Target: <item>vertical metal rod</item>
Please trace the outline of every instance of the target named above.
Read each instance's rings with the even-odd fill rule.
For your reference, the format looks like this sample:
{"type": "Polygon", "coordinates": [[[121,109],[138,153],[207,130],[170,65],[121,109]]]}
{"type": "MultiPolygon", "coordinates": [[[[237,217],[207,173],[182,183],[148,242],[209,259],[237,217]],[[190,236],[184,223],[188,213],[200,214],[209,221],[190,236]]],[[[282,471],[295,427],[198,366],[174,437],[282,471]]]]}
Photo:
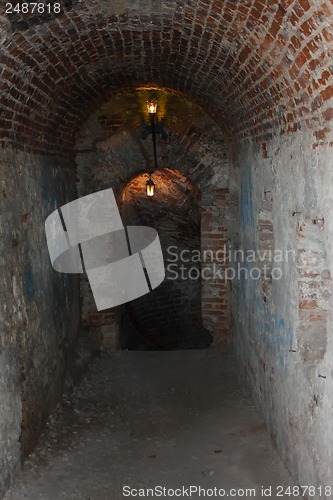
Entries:
{"type": "Polygon", "coordinates": [[[154,159],[155,169],[157,169],[157,162],[156,143],[156,133],[155,124],[154,115],[152,112],[150,115],[152,131],[152,136],[154,152],[154,159]]]}

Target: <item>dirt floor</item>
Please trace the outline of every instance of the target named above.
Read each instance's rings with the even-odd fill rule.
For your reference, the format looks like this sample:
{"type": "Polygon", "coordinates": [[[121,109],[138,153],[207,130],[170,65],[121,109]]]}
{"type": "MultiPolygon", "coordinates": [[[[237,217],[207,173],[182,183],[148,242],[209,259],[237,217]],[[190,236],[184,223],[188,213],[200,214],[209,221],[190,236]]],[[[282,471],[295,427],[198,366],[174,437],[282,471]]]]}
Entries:
{"type": "Polygon", "coordinates": [[[272,447],[263,421],[258,415],[251,401],[237,381],[232,365],[221,352],[209,350],[196,351],[152,352],[118,351],[95,360],[79,386],[75,388],[71,396],[67,396],[51,417],[35,451],[28,460],[10,492],[5,496],[6,500],[36,499],[97,500],[122,500],[126,498],[203,498],[207,497],[262,498],[261,487],[272,487],[270,498],[288,498],[277,494],[277,485],[288,486],[294,484],[272,447]],[[160,488],[152,492],[146,488],[160,488]]]}

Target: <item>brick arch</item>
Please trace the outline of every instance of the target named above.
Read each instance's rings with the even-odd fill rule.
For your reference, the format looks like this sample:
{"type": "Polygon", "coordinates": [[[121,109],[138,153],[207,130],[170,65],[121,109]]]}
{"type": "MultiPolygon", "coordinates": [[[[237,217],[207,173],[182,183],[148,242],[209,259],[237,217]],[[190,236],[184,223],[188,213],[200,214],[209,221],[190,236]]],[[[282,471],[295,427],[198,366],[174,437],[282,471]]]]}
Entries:
{"type": "Polygon", "coordinates": [[[61,14],[45,21],[40,18],[26,21],[7,16],[2,18],[4,49],[1,55],[3,92],[3,108],[1,123],[3,140],[32,152],[51,155],[69,154],[76,130],[89,108],[108,92],[147,83],[175,89],[206,105],[206,109],[224,125],[231,138],[251,135],[261,139],[270,136],[276,128],[283,133],[295,131],[305,125],[313,127],[317,141],[323,143],[330,128],[329,121],[333,114],[330,102],[333,91],[330,68],[330,49],[332,42],[332,3],[328,0],[316,1],[279,1],[263,2],[255,0],[245,2],[202,0],[196,3],[175,1],[171,4],[165,2],[116,2],[111,5],[82,2],[66,2],[61,14]]]}
{"type": "MultiPolygon", "coordinates": [[[[204,198],[209,198],[212,190],[228,185],[229,163],[229,157],[224,136],[221,130],[213,125],[212,129],[204,129],[199,126],[190,125],[182,134],[174,130],[170,130],[166,127],[168,137],[166,141],[157,141],[157,148],[158,168],[171,168],[180,171],[194,182],[202,192],[204,198]]],[[[122,130],[114,132],[110,136],[95,143],[95,152],[100,164],[104,162],[104,157],[108,158],[110,173],[113,174],[112,180],[113,186],[117,193],[120,193],[129,180],[138,173],[144,173],[153,168],[153,161],[152,148],[149,137],[144,142],[140,139],[139,130],[128,129],[125,125],[122,130]],[[127,159],[130,150],[132,154],[131,159],[127,159]]],[[[76,151],[76,162],[80,164],[86,152],[76,151]]],[[[101,178],[105,172],[101,164],[101,170],[94,165],[90,165],[92,169],[96,169],[97,175],[101,178]]],[[[107,177],[104,181],[109,182],[111,177],[107,177]]]]}
{"type": "MultiPolygon", "coordinates": [[[[96,179],[101,188],[108,188],[110,182],[119,197],[126,183],[139,173],[152,169],[154,164],[151,134],[143,140],[141,136],[143,126],[150,123],[144,106],[150,91],[140,91],[124,92],[103,101],[100,105],[81,126],[76,138],[74,149],[75,159],[78,166],[78,192],[83,196],[93,189],[89,179],[96,179]]],[[[163,110],[157,119],[166,134],[166,139],[157,136],[157,163],[159,168],[169,168],[183,172],[200,189],[205,200],[210,199],[212,190],[228,187],[229,178],[229,154],[224,132],[205,111],[194,103],[177,94],[155,89],[154,94],[159,102],[163,102],[163,110]]]]}

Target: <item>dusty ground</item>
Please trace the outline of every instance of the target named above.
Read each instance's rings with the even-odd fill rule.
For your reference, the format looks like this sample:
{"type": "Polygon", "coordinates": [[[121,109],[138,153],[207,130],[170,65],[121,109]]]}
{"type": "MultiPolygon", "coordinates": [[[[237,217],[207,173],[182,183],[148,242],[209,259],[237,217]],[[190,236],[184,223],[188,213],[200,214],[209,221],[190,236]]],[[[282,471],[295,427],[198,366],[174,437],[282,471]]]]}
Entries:
{"type": "MultiPolygon", "coordinates": [[[[134,491],[128,496],[123,495],[122,487],[141,488],[160,486],[169,489],[194,486],[209,489],[226,489],[225,496],[231,496],[230,488],[256,488],[256,495],[240,491],[235,494],[235,498],[261,498],[261,486],[273,486],[271,498],[277,498],[275,486],[293,484],[272,447],[263,422],[237,382],[233,371],[226,366],[225,355],[215,351],[150,352],[134,352],[120,351],[94,361],[82,383],[75,390],[70,398],[65,398],[49,421],[35,452],[26,463],[13,488],[6,496],[6,500],[36,499],[97,500],[117,500],[136,497],[134,491]]],[[[170,491],[163,496],[142,496],[137,498],[204,498],[187,490],[177,497],[170,491]]]]}

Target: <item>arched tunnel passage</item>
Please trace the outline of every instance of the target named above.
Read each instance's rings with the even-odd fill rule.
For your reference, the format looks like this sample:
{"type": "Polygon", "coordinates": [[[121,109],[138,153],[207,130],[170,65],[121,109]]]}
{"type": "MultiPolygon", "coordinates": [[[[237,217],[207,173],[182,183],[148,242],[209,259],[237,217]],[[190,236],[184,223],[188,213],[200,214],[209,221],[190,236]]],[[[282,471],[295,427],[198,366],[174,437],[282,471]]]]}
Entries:
{"type": "Polygon", "coordinates": [[[121,213],[123,221],[129,225],[152,226],[158,231],[164,257],[166,275],[162,284],[150,293],[132,302],[131,307],[136,318],[142,326],[150,331],[155,341],[155,345],[144,341],[140,332],[131,321],[131,316],[127,315],[122,318],[122,326],[119,334],[121,347],[127,349],[157,347],[162,344],[170,349],[202,348],[211,345],[212,337],[210,332],[203,327],[201,309],[201,262],[191,262],[188,256],[194,253],[200,254],[201,238],[200,204],[201,193],[191,181],[179,172],[169,169],[154,171],[155,194],[153,198],[147,197],[146,192],[147,173],[137,176],[127,184],[122,193],[121,213]]]}
{"type": "MultiPolygon", "coordinates": [[[[223,128],[230,166],[228,186],[221,184],[219,198],[229,209],[228,232],[218,225],[223,209],[207,201],[205,213],[200,215],[214,224],[205,237],[207,245],[227,238],[242,255],[252,255],[252,261],[241,262],[242,274],[227,284],[219,301],[220,283],[213,283],[207,292],[212,299],[202,311],[204,326],[222,340],[228,329],[239,369],[265,416],[277,448],[299,484],[323,485],[331,482],[332,430],[331,408],[332,404],[332,246],[332,154],[333,82],[332,78],[333,6],[331,0],[267,1],[201,0],[197,2],[173,0],[95,2],[68,0],[61,3],[61,12],[45,16],[34,13],[0,12],[1,48],[1,143],[0,160],[1,182],[1,338],[0,388],[2,405],[0,433],[0,448],[3,464],[0,474],[0,493],[6,489],[20,456],[31,451],[49,414],[61,397],[65,371],[73,352],[80,324],[95,322],[94,340],[112,344],[115,311],[107,311],[103,316],[90,317],[93,305],[77,277],[53,273],[45,244],[44,221],[52,211],[86,193],[109,186],[109,178],[118,179],[117,194],[130,179],[146,170],[145,156],[129,129],[108,114],[95,124],[103,136],[90,144],[87,130],[78,142],[77,134],[87,117],[111,97],[140,88],[169,89],[200,105],[220,126],[210,128],[213,136],[223,128]],[[246,279],[259,254],[272,248],[281,254],[268,271],[279,270],[280,279],[246,279]],[[126,172],[121,169],[128,144],[136,154],[126,164],[126,172]],[[226,327],[228,314],[232,328],[226,327]]],[[[172,165],[159,164],[182,172],[188,156],[201,155],[195,182],[203,193],[207,192],[200,183],[200,169],[209,164],[210,148],[206,152],[196,127],[180,131],[182,120],[174,123],[180,141],[172,165]]],[[[224,171],[222,159],[212,177],[224,171]]],[[[266,263],[265,256],[258,264],[259,271],[266,263]]]]}
{"type": "MultiPolygon", "coordinates": [[[[172,349],[197,348],[227,342],[229,330],[229,289],[222,276],[214,284],[213,267],[218,264],[222,269],[223,263],[214,262],[214,255],[225,250],[228,243],[229,215],[228,204],[230,163],[223,131],[200,107],[177,93],[154,88],[123,92],[104,101],[80,128],[75,147],[78,194],[82,195],[112,187],[115,191],[125,225],[152,225],[159,233],[165,260],[166,278],[161,286],[146,296],[138,299],[130,305],[143,330],[155,332],[157,344],[172,349]],[[152,94],[158,101],[157,123],[165,133],[157,136],[157,170],[152,173],[157,191],[152,199],[146,197],[145,188],[148,173],[154,166],[152,138],[142,133],[149,123],[146,102],[152,94]],[[210,257],[202,260],[210,251],[210,257]]],[[[82,278],[81,286],[82,324],[100,338],[102,345],[111,344],[129,348],[153,348],[152,341],[146,342],[122,307],[96,313],[87,278],[82,278]]]]}

